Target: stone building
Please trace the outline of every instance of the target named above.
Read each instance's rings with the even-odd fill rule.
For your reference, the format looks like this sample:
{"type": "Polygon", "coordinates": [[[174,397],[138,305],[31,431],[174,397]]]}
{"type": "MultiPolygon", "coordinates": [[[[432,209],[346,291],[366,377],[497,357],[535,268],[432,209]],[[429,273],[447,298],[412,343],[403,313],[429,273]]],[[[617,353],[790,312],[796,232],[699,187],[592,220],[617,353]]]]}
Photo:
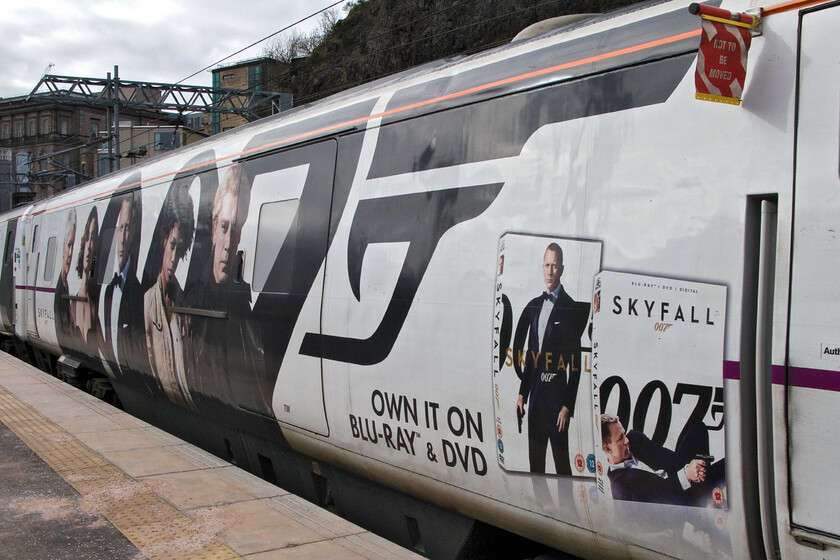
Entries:
{"type": "MultiPolygon", "coordinates": [[[[287,83],[288,78],[287,65],[274,59],[266,57],[261,57],[218,67],[212,70],[212,86],[215,88],[256,91],[268,91],[281,93],[280,97],[269,104],[262,105],[255,111],[260,118],[292,108],[293,98],[287,83]]],[[[208,134],[215,134],[234,128],[248,122],[243,116],[232,114],[221,114],[215,113],[208,116],[209,121],[208,134]]]]}
{"type": "MultiPolygon", "coordinates": [[[[58,101],[37,94],[28,96],[0,99],[0,212],[24,202],[48,196],[108,173],[112,167],[106,143],[111,117],[110,108],[94,106],[84,102],[58,101]]],[[[121,166],[135,163],[188,141],[184,132],[165,112],[139,111],[126,108],[120,110],[120,144],[121,166]]],[[[115,159],[117,151],[112,149],[115,159]]]]}

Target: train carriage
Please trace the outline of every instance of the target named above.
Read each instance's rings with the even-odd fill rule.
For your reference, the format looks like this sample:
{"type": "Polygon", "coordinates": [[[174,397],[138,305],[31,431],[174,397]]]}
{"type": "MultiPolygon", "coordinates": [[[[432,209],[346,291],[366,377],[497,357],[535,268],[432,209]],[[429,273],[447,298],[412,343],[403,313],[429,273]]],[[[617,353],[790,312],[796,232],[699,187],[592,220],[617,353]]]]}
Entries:
{"type": "Polygon", "coordinates": [[[586,558],[840,558],[840,483],[831,475],[830,412],[840,401],[840,299],[832,273],[840,268],[838,237],[840,193],[840,4],[805,0],[777,5],[728,1],[693,5],[666,1],[583,19],[475,56],[435,63],[230,131],[1,216],[0,318],[7,345],[44,367],[237,464],[434,558],[468,556],[495,527],[586,558]]]}

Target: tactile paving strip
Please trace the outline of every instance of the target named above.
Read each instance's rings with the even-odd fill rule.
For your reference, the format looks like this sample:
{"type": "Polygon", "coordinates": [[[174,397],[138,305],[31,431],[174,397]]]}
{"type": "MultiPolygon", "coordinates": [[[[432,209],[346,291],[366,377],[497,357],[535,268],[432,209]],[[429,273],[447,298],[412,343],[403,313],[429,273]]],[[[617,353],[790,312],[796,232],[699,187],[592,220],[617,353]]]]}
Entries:
{"type": "Polygon", "coordinates": [[[0,386],[0,420],[43,460],[82,495],[84,506],[107,519],[119,530],[150,560],[234,560],[242,558],[224,544],[212,539],[208,542],[194,522],[156,494],[145,484],[130,477],[56,424],[0,386]]]}

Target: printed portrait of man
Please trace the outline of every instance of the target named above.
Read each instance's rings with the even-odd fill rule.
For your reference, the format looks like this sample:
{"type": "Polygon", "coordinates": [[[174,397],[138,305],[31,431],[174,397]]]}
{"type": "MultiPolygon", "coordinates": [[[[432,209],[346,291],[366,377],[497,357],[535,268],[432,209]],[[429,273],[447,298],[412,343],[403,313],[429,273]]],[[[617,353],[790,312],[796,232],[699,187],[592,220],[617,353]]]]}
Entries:
{"type": "Polygon", "coordinates": [[[635,430],[626,431],[617,417],[610,414],[602,414],[600,419],[602,447],[607,456],[610,485],[613,498],[619,500],[695,506],[707,506],[714,503],[714,492],[721,492],[725,482],[725,459],[712,463],[713,458],[709,456],[709,441],[708,428],[700,422],[691,427],[677,444],[676,451],[672,451],[652,441],[642,432],[635,430]]]}
{"type": "Polygon", "coordinates": [[[529,465],[531,473],[545,473],[547,448],[550,444],[556,475],[572,475],[569,454],[569,424],[574,412],[581,372],[581,338],[589,317],[589,302],[575,302],[566,292],[561,281],[564,271],[563,252],[558,243],[550,243],[545,250],[541,264],[545,291],[530,301],[521,315],[519,333],[526,332],[525,361],[515,409],[519,418],[527,416],[529,465]]]}
{"type": "Polygon", "coordinates": [[[116,222],[113,228],[112,247],[106,248],[112,251],[112,267],[102,273],[103,290],[101,309],[105,359],[120,372],[127,368],[136,370],[143,354],[143,291],[137,276],[139,233],[141,214],[140,209],[139,192],[117,195],[111,199],[105,218],[112,222],[116,213],[116,222]]]}
{"type": "Polygon", "coordinates": [[[239,245],[242,227],[247,218],[250,201],[250,186],[247,182],[241,165],[235,164],[227,169],[213,200],[211,220],[211,256],[198,282],[191,287],[189,297],[191,307],[211,312],[213,316],[193,315],[192,320],[193,344],[196,362],[207,366],[195,371],[191,386],[198,388],[199,392],[225,399],[231,399],[238,405],[253,411],[267,414],[271,414],[271,389],[266,376],[263,345],[251,315],[251,286],[242,279],[242,261],[239,254],[239,245]]]}
{"type": "Polygon", "coordinates": [[[74,332],[74,322],[72,311],[71,300],[65,297],[69,295],[68,279],[72,267],[77,219],[76,210],[72,207],[67,213],[62,240],[62,248],[61,271],[56,285],[54,301],[54,314],[56,325],[56,335],[59,346],[66,350],[74,332]]]}

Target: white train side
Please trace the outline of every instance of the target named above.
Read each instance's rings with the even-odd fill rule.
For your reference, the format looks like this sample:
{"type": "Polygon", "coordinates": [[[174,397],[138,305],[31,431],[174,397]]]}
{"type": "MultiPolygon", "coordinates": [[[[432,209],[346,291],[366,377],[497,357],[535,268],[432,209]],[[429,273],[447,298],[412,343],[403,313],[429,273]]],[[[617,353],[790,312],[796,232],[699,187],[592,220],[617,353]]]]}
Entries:
{"type": "Polygon", "coordinates": [[[840,255],[840,5],[837,1],[770,5],[726,0],[714,6],[737,13],[764,11],[751,47],[741,106],[695,100],[695,71],[701,23],[684,2],[657,3],[600,17],[461,60],[435,63],[218,136],[0,216],[4,252],[0,276],[0,317],[6,348],[264,477],[365,524],[433,558],[467,555],[493,526],[586,558],[840,558],[840,484],[830,468],[840,455],[831,445],[830,414],[840,403],[840,255]]]}

